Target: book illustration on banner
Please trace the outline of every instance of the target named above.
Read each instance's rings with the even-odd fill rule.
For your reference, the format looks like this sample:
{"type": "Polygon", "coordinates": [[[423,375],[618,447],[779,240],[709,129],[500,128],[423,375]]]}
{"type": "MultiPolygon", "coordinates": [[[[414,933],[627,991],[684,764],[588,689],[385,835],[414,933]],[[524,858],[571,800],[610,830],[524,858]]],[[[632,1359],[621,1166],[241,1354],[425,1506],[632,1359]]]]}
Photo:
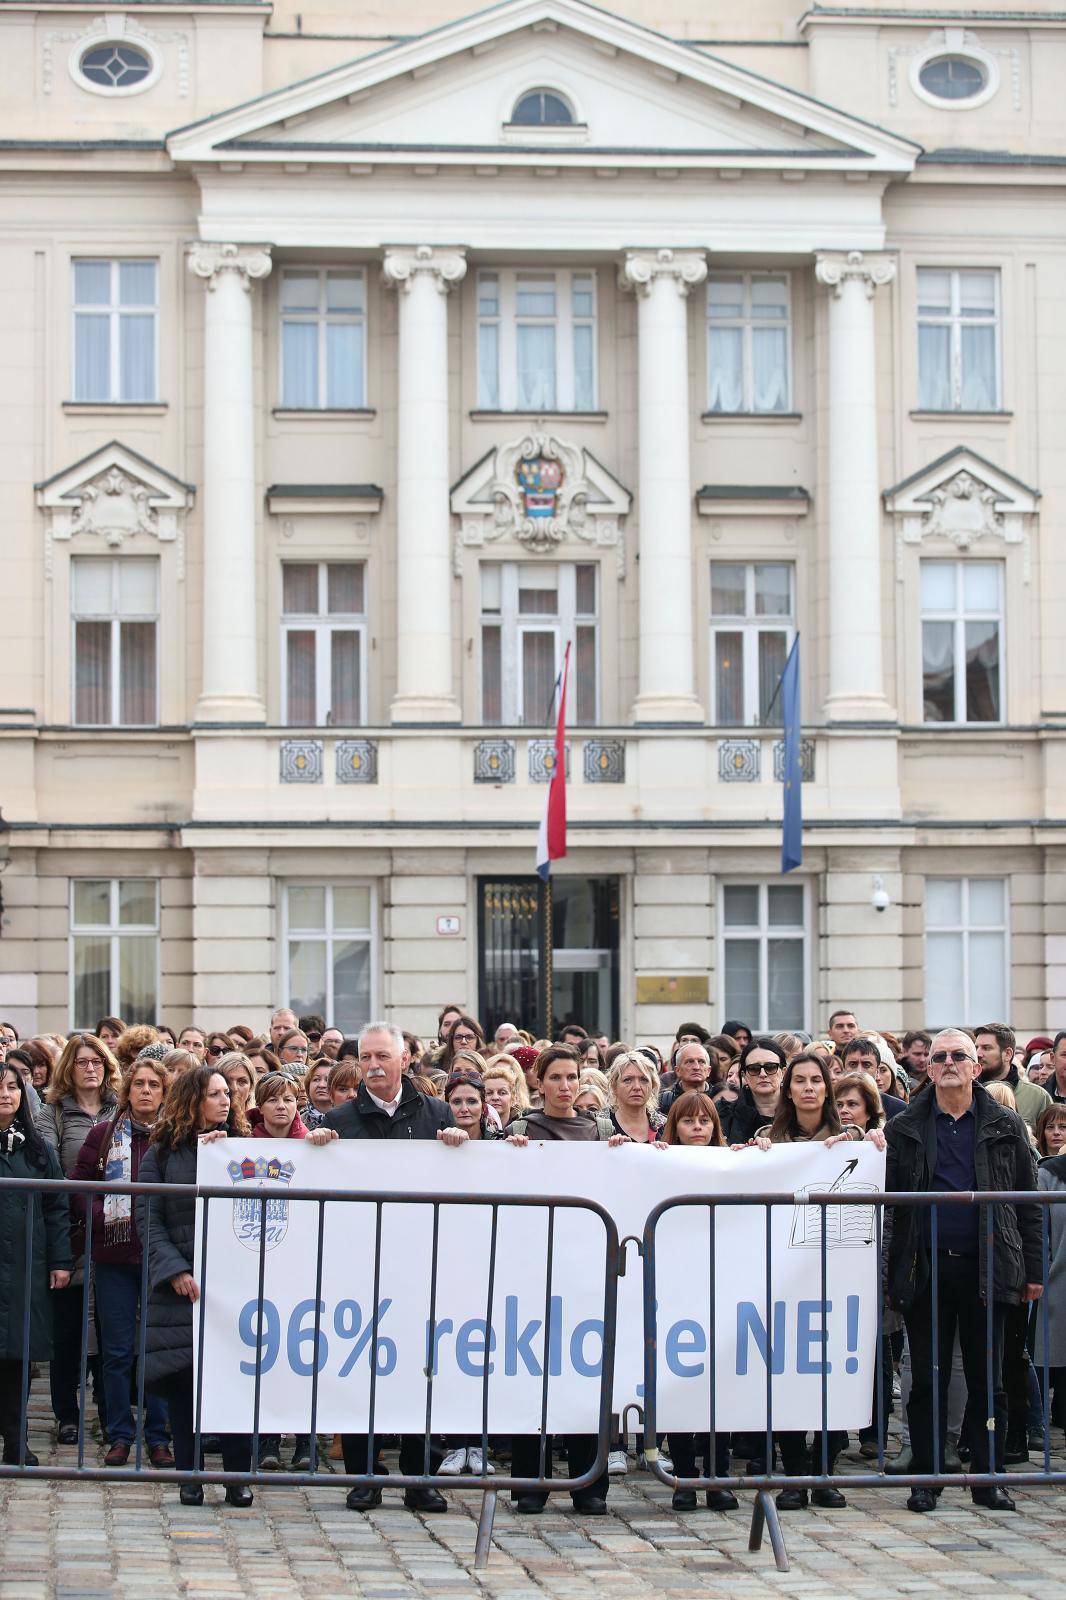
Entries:
{"type": "MultiPolygon", "coordinates": [[[[265,1234],[265,1246],[268,1251],[280,1244],[286,1235],[289,1222],[289,1200],[268,1191],[265,1196],[261,1188],[239,1192],[232,1209],[233,1231],[240,1243],[253,1250],[259,1250],[261,1227],[265,1234]]],[[[291,1183],[296,1169],[291,1161],[281,1162],[275,1157],[253,1159],[247,1155],[243,1160],[230,1162],[226,1169],[234,1186],[245,1184],[259,1186],[266,1182],[291,1183]]]]}
{"type": "MultiPolygon", "coordinates": [[[[798,1204],[794,1209],[789,1245],[791,1249],[820,1249],[822,1241],[822,1218],[825,1217],[826,1249],[868,1247],[873,1243],[876,1229],[875,1207],[855,1205],[824,1207],[798,1204]]],[[[814,1182],[795,1190],[797,1200],[815,1194],[846,1193],[878,1193],[877,1185],[853,1178],[858,1162],[853,1158],[832,1183],[814,1182]]]]}

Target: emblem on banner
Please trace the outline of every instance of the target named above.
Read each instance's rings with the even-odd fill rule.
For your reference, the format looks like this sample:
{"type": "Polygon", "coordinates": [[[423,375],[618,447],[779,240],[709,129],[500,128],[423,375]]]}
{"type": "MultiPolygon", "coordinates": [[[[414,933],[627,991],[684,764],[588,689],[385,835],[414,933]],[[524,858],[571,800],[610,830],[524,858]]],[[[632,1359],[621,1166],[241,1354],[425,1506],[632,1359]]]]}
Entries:
{"type": "MultiPolygon", "coordinates": [[[[825,1218],[825,1249],[869,1247],[873,1243],[876,1231],[876,1208],[872,1206],[853,1205],[824,1207],[797,1204],[794,1209],[790,1240],[790,1249],[820,1249],[822,1242],[822,1225],[825,1218]]],[[[808,1184],[795,1191],[796,1200],[800,1201],[812,1194],[826,1195],[832,1193],[877,1193],[877,1185],[852,1178],[858,1162],[852,1158],[835,1181],[808,1184]]]]}
{"type": "Polygon", "coordinates": [[[540,455],[536,457],[522,459],[517,463],[516,478],[522,494],[526,515],[532,518],[549,518],[555,515],[558,493],[564,478],[562,462],[540,455]]]}
{"type": "MultiPolygon", "coordinates": [[[[232,1210],[233,1229],[238,1241],[250,1249],[258,1251],[262,1231],[266,1250],[274,1249],[285,1238],[289,1220],[289,1202],[285,1196],[250,1189],[236,1195],[232,1210]]],[[[245,1158],[239,1162],[235,1161],[228,1163],[227,1171],[234,1186],[278,1182],[286,1185],[291,1184],[295,1171],[293,1162],[282,1162],[276,1157],[245,1158]]]]}

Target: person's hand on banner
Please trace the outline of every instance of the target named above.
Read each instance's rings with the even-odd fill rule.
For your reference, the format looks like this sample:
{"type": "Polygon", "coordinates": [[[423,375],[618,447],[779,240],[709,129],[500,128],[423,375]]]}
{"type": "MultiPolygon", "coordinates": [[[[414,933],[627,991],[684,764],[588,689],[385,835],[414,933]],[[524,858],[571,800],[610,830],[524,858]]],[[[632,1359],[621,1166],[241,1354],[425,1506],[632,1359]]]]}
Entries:
{"type": "Polygon", "coordinates": [[[468,1142],[469,1135],[461,1129],[454,1127],[438,1129],[436,1139],[450,1147],[458,1147],[468,1142]]]}
{"type": "Polygon", "coordinates": [[[307,1136],[309,1143],[318,1146],[324,1146],[338,1139],[339,1135],[336,1130],[322,1127],[309,1131],[307,1136]]]}
{"type": "Polygon", "coordinates": [[[770,1140],[765,1138],[756,1137],[744,1144],[737,1144],[730,1146],[731,1150],[736,1151],[741,1151],[751,1148],[756,1148],[767,1153],[772,1147],[770,1140]]]}
{"type": "Polygon", "coordinates": [[[609,1148],[615,1148],[621,1145],[633,1142],[628,1135],[621,1133],[616,1133],[609,1138],[607,1142],[609,1148]]]}
{"type": "Polygon", "coordinates": [[[526,1135],[520,1135],[516,1134],[507,1136],[506,1141],[509,1144],[519,1148],[523,1148],[527,1147],[530,1141],[526,1135]]]}
{"type": "Polygon", "coordinates": [[[208,1144],[227,1137],[227,1133],[225,1129],[215,1129],[198,1134],[199,1143],[208,1144]]]}

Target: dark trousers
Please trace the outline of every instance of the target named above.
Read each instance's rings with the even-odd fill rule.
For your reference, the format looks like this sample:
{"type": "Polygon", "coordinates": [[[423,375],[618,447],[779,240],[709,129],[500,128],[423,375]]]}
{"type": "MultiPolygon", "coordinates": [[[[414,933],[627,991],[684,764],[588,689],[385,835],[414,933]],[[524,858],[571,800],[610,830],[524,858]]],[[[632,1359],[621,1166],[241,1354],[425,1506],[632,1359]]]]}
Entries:
{"type": "MultiPolygon", "coordinates": [[[[83,1285],[78,1285],[50,1292],[53,1321],[53,1351],[49,1369],[51,1406],[58,1423],[78,1425],[79,1419],[79,1391],[82,1343],[83,1285]]],[[[90,1359],[86,1372],[91,1374],[94,1364],[90,1359]]]]}
{"type": "Polygon", "coordinates": [[[2,1434],[5,1460],[14,1463],[18,1460],[20,1438],[24,1438],[24,1422],[22,1412],[23,1363],[20,1359],[0,1360],[0,1434],[2,1434]]]}
{"type": "MultiPolygon", "coordinates": [[[[823,1472],[822,1434],[820,1429],[814,1432],[810,1445],[806,1432],[787,1432],[775,1433],[785,1474],[791,1476],[816,1475],[823,1472]]],[[[837,1457],[847,1445],[849,1435],[844,1430],[828,1430],[826,1437],[827,1452],[825,1470],[831,1474],[837,1457]]]]}
{"type": "Polygon", "coordinates": [[[877,1442],[879,1434],[882,1445],[887,1440],[888,1418],[893,1409],[892,1382],[894,1377],[892,1355],[891,1336],[883,1333],[881,1341],[881,1373],[883,1409],[881,1415],[878,1414],[878,1395],[876,1374],[873,1383],[872,1408],[872,1419],[870,1425],[859,1430],[860,1441],[877,1442]]]}
{"type": "MultiPolygon", "coordinates": [[[[193,1395],[193,1372],[191,1367],[170,1376],[154,1386],[154,1391],[166,1401],[168,1407],[176,1469],[183,1471],[194,1470],[195,1423],[193,1395]]],[[[248,1471],[251,1463],[251,1442],[248,1434],[224,1434],[220,1436],[223,1469],[227,1471],[248,1471]]]]}
{"type": "MultiPolygon", "coordinates": [[[[933,1367],[933,1300],[931,1283],[904,1315],[913,1375],[907,1412],[915,1472],[923,1473],[942,1470],[947,1421],[948,1393],[956,1331],[959,1338],[968,1397],[976,1416],[988,1417],[987,1374],[987,1308],[981,1298],[978,1255],[953,1255],[938,1252],[937,1353],[939,1368],[939,1395],[934,1394],[933,1367]],[[933,1405],[938,1405],[941,1462],[933,1463],[933,1405]]],[[[1004,1331],[1008,1308],[1004,1303],[992,1304],[992,1411],[995,1422],[995,1470],[1002,1469],[1006,1424],[1006,1402],[1002,1374],[1004,1331]]],[[[969,1434],[972,1469],[977,1472],[989,1471],[988,1429],[975,1426],[969,1434]]]]}
{"type": "MultiPolygon", "coordinates": [[[[345,1472],[352,1475],[373,1474],[375,1469],[373,1461],[368,1462],[369,1435],[343,1434],[342,1443],[345,1472]]],[[[401,1435],[399,1457],[399,1468],[401,1476],[421,1476],[426,1471],[425,1458],[424,1435],[401,1435]]],[[[382,1435],[376,1435],[374,1450],[375,1456],[380,1448],[382,1435]]],[[[431,1446],[429,1473],[434,1472],[434,1453],[431,1446]]]]}
{"type": "Polygon", "coordinates": [[[730,1455],[730,1434],[715,1434],[713,1445],[709,1434],[678,1433],[673,1431],[669,1434],[670,1458],[673,1462],[675,1475],[679,1478],[690,1478],[698,1476],[710,1476],[725,1477],[729,1475],[730,1455]],[[701,1469],[697,1473],[697,1463],[701,1469]]]}
{"type": "MultiPolygon", "coordinates": [[[[113,1442],[133,1443],[136,1431],[130,1402],[136,1366],[138,1315],[140,1305],[141,1269],[135,1265],[100,1263],[95,1266],[95,1299],[100,1330],[102,1382],[109,1439],[113,1442]]],[[[167,1412],[165,1402],[157,1395],[146,1395],[144,1434],[149,1446],[167,1443],[167,1412]]]]}
{"type": "MultiPolygon", "coordinates": [[[[515,1435],[512,1441],[512,1477],[536,1478],[540,1475],[540,1435],[515,1435]]],[[[569,1478],[577,1478],[587,1472],[596,1458],[596,1435],[578,1435],[564,1437],[569,1478]]],[[[608,1491],[608,1476],[606,1472],[584,1488],[572,1493],[576,1506],[585,1499],[595,1497],[605,1499],[608,1491]]],[[[546,1435],[545,1440],[545,1476],[551,1477],[554,1443],[552,1435],[546,1435]]],[[[527,1495],[547,1501],[548,1491],[524,1491],[512,1490],[512,1499],[527,1495]]]]}

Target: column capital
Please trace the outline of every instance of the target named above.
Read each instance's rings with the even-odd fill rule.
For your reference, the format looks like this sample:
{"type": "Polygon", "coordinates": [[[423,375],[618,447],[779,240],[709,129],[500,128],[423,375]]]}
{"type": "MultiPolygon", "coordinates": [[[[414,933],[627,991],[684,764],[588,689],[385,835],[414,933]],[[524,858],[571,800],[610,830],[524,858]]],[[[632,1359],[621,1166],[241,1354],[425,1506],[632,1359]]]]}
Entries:
{"type": "Polygon", "coordinates": [[[418,276],[430,277],[440,294],[446,294],[464,278],[467,268],[465,250],[461,248],[420,245],[387,247],[384,254],[383,276],[385,283],[407,293],[418,276]]]}
{"type": "Polygon", "coordinates": [[[687,296],[689,290],[703,282],[707,274],[707,263],[705,254],[702,250],[661,248],[656,250],[631,250],[626,252],[625,259],[619,270],[619,286],[624,289],[630,289],[643,296],[649,294],[654,283],[658,281],[670,281],[681,297],[687,296]]]}
{"type": "Polygon", "coordinates": [[[896,277],[897,265],[895,256],[853,250],[846,252],[818,252],[815,259],[815,274],[818,282],[831,288],[836,298],[840,296],[847,282],[861,282],[868,298],[872,298],[877,288],[889,284],[896,277]]]}
{"type": "Polygon", "coordinates": [[[197,241],[189,247],[187,258],[189,269],[194,275],[205,280],[209,291],[215,291],[220,273],[237,273],[245,291],[250,293],[252,281],[265,278],[270,274],[272,268],[271,247],[267,245],[246,245],[197,241]]]}

